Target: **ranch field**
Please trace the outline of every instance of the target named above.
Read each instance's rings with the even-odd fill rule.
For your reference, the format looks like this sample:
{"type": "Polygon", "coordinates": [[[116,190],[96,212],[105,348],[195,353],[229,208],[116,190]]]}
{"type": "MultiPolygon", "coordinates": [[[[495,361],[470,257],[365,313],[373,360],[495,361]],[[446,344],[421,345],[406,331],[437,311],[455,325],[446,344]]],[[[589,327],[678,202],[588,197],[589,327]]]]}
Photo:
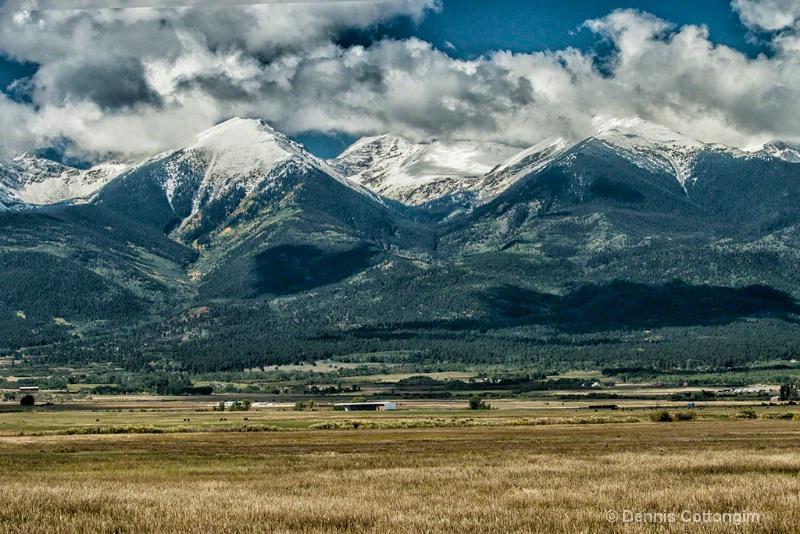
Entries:
{"type": "Polygon", "coordinates": [[[218,413],[176,409],[167,402],[148,404],[150,411],[108,408],[0,413],[0,532],[26,533],[321,532],[327,533],[644,532],[799,532],[800,520],[800,420],[763,418],[769,410],[761,408],[756,419],[728,417],[723,407],[703,413],[695,420],[655,423],[636,409],[613,414],[579,413],[566,407],[533,409],[516,406],[478,412],[423,409],[389,413],[298,412],[274,410],[218,413]],[[126,422],[171,432],[181,425],[197,425],[170,433],[98,433],[126,422]],[[95,425],[95,433],[61,435],[60,431],[95,425]],[[248,432],[236,429],[245,419],[264,423],[248,432]]]}

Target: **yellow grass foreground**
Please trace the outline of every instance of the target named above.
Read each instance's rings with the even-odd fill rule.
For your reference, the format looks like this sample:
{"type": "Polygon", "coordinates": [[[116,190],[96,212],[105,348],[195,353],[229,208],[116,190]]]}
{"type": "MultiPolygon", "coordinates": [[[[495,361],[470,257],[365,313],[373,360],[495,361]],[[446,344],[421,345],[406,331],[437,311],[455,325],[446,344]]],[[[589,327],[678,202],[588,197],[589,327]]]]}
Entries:
{"type": "Polygon", "coordinates": [[[800,532],[800,422],[771,420],[702,421],[677,423],[523,426],[279,432],[61,436],[5,436],[0,438],[0,532],[93,533],[254,532],[397,533],[444,532],[464,533],[651,532],[800,532]]]}

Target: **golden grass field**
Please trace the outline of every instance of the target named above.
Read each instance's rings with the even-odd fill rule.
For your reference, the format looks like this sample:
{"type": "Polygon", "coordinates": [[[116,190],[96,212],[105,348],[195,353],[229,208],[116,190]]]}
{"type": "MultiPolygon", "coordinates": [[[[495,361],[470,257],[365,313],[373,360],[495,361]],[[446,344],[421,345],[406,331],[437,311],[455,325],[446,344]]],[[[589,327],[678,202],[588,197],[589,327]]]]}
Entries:
{"type": "MultiPolygon", "coordinates": [[[[229,417],[284,421],[286,432],[198,432],[174,434],[70,435],[32,435],[58,422],[28,427],[25,418],[63,418],[66,425],[144,415],[139,412],[0,413],[0,532],[104,533],[253,532],[497,533],[622,532],[800,532],[800,422],[789,420],[700,419],[688,422],[613,424],[551,424],[543,426],[512,426],[516,412],[486,411],[494,425],[457,428],[360,429],[318,431],[305,428],[313,422],[341,420],[353,414],[272,412],[223,415],[229,417]],[[759,520],[737,526],[729,522],[684,523],[679,515],[685,510],[695,513],[757,512],[759,520]],[[626,523],[624,512],[676,514],[674,523],[626,523]],[[609,509],[619,513],[615,524],[606,520],[609,509]]],[[[156,424],[173,424],[172,418],[222,415],[173,412],[151,412],[156,424]]],[[[357,419],[382,421],[417,417],[411,412],[359,414],[357,419]]]]}

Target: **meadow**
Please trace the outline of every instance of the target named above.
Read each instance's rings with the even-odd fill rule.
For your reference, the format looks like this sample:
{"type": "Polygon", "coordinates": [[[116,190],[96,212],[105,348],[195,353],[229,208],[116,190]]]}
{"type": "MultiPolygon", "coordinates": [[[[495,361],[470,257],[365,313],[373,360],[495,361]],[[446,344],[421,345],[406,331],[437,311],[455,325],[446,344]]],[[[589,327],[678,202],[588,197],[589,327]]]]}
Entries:
{"type": "MultiPolygon", "coordinates": [[[[355,419],[351,413],[278,411],[202,414],[188,410],[23,412],[0,413],[0,492],[0,532],[100,533],[255,532],[295,533],[398,532],[520,533],[595,532],[797,532],[800,527],[800,422],[791,420],[723,418],[725,409],[689,422],[656,423],[639,416],[636,423],[567,424],[575,411],[560,407],[549,412],[566,424],[516,425],[525,408],[513,407],[473,414],[473,421],[492,422],[475,426],[422,428],[369,428],[365,424],[354,430],[313,430],[312,424],[355,419]],[[100,420],[99,425],[136,416],[139,421],[169,427],[200,416],[210,418],[198,431],[164,434],[54,435],[53,431],[100,420]],[[268,420],[282,427],[280,432],[212,432],[213,424],[268,420]],[[716,516],[712,514],[754,513],[758,516],[716,516]],[[27,423],[36,417],[50,418],[35,426],[27,423]]],[[[440,411],[357,414],[360,421],[389,423],[400,420],[467,419],[469,414],[453,411],[449,419],[440,411]]],[[[546,412],[527,409],[533,420],[546,412]]]]}

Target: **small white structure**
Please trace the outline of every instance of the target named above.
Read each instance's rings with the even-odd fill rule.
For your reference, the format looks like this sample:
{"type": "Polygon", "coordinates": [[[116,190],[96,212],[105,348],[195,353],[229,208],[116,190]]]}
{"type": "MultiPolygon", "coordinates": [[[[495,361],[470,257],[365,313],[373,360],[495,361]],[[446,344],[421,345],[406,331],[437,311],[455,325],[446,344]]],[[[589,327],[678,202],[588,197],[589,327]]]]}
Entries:
{"type": "Polygon", "coordinates": [[[780,397],[778,396],[774,396],[770,398],[770,402],[780,402],[780,397]]]}
{"type": "Polygon", "coordinates": [[[385,402],[370,402],[348,403],[339,403],[333,405],[336,407],[341,407],[346,411],[385,411],[396,410],[396,403],[387,401],[385,402]]]}
{"type": "Polygon", "coordinates": [[[20,392],[25,392],[27,393],[36,392],[40,391],[38,386],[20,386],[19,389],[20,392]]]}

